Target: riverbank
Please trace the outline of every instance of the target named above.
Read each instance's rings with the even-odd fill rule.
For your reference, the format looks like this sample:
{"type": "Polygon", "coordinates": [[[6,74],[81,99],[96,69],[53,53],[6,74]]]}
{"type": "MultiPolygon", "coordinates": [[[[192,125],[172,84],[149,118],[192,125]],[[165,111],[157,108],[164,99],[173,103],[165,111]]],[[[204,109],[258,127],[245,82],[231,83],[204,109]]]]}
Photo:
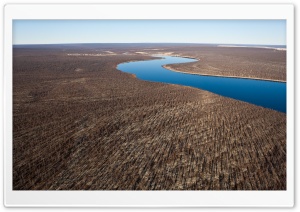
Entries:
{"type": "MultiPolygon", "coordinates": [[[[261,79],[271,81],[286,82],[286,51],[280,51],[264,48],[245,48],[241,47],[237,48],[208,47],[208,46],[199,47],[195,46],[196,47],[172,48],[172,55],[177,55],[188,56],[196,59],[200,61],[187,64],[174,64],[167,66],[175,71],[211,76],[236,77],[240,78],[261,79]]],[[[166,48],[165,52],[169,51],[166,48]]]]}
{"type": "MultiPolygon", "coordinates": [[[[176,70],[167,65],[165,65],[161,66],[167,69],[172,71],[181,73],[186,74],[196,75],[205,76],[219,77],[234,78],[246,79],[259,80],[268,81],[277,82],[286,83],[286,81],[280,80],[269,79],[261,78],[249,77],[233,76],[220,75],[204,74],[189,72],[187,72],[176,70]]],[[[195,59],[197,58],[193,58],[191,59],[195,59]]]]}

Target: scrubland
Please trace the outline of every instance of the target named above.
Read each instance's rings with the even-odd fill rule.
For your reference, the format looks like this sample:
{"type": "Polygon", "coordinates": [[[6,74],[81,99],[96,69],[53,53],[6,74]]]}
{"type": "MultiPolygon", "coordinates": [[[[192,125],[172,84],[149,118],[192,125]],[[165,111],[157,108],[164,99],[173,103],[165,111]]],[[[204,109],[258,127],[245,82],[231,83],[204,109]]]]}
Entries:
{"type": "MultiPolygon", "coordinates": [[[[150,59],[150,56],[133,53],[139,49],[130,48],[126,49],[116,47],[103,50],[115,52],[101,57],[91,56],[95,50],[83,49],[45,49],[15,48],[13,58],[13,190],[20,190],[286,190],[286,114],[232,99],[194,88],[142,81],[129,74],[116,70],[117,64],[128,61],[150,59]],[[71,54],[88,54],[79,56],[71,54]]],[[[234,70],[234,74],[252,66],[254,76],[273,76],[270,69],[265,71],[264,59],[251,52],[221,56],[219,50],[215,53],[207,51],[205,56],[192,50],[183,49],[181,54],[199,57],[200,61],[192,64],[171,65],[177,69],[184,69],[201,67],[201,61],[204,62],[203,68],[213,64],[204,61],[211,61],[210,55],[219,54],[215,67],[220,69],[234,63],[235,57],[244,57],[253,62],[234,70]],[[259,58],[257,66],[253,63],[259,58]]],[[[271,53],[264,56],[274,63],[275,70],[282,70],[281,63],[276,65],[277,57],[271,53]]],[[[164,51],[180,51],[174,47],[164,51]]],[[[276,75],[278,79],[286,79],[276,75]]]]}
{"type": "Polygon", "coordinates": [[[198,59],[197,62],[186,64],[172,64],[165,67],[178,71],[197,74],[219,76],[223,76],[264,79],[276,81],[286,81],[286,51],[281,51],[273,49],[255,48],[217,47],[210,47],[200,46],[202,47],[177,48],[169,49],[175,54],[179,56],[186,56],[198,59]]]}

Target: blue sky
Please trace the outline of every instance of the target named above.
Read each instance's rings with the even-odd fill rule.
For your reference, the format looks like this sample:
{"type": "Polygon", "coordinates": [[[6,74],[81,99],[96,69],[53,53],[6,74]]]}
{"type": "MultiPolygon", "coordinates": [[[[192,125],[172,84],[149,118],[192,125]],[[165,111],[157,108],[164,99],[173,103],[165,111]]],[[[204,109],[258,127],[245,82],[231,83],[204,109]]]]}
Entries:
{"type": "Polygon", "coordinates": [[[72,43],[153,43],[158,42],[177,43],[207,43],[230,44],[251,44],[274,45],[286,45],[286,20],[13,20],[13,44],[49,44],[72,43]]]}

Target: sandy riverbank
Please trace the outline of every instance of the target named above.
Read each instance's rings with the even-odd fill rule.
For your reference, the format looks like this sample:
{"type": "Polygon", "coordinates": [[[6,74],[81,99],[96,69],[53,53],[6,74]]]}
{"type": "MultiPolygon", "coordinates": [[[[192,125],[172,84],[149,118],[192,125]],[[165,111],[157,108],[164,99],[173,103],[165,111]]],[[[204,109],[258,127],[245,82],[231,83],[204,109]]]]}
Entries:
{"type": "MultiPolygon", "coordinates": [[[[245,79],[260,80],[268,81],[279,82],[286,83],[286,81],[280,80],[269,79],[261,78],[248,77],[234,76],[219,75],[205,74],[196,73],[190,72],[179,71],[174,69],[167,65],[165,65],[161,66],[167,69],[172,71],[181,73],[194,75],[207,76],[218,77],[235,78],[245,79]]],[[[193,59],[195,59],[194,57],[193,59]]]]}

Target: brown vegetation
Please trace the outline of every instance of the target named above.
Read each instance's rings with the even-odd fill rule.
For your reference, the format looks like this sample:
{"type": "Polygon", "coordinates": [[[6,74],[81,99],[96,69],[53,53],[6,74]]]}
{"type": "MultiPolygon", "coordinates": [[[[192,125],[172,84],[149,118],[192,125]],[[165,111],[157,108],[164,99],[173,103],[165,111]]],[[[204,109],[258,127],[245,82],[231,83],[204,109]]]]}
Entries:
{"type": "Polygon", "coordinates": [[[286,51],[280,51],[272,49],[254,48],[216,47],[197,46],[199,47],[179,48],[167,49],[173,52],[172,54],[177,55],[186,56],[198,59],[199,61],[193,63],[183,64],[176,64],[168,65],[169,68],[178,71],[205,75],[224,76],[242,77],[249,78],[256,78],[280,81],[286,81],[286,51]]]}
{"type": "MultiPolygon", "coordinates": [[[[77,50],[14,49],[13,78],[13,190],[51,190],[55,189],[64,190],[233,190],[286,190],[286,114],[216,95],[206,91],[187,87],[148,82],[137,79],[128,74],[116,70],[116,65],[125,61],[149,59],[149,56],[125,54],[98,57],[90,56],[67,56],[67,53],[80,52],[77,50]]],[[[130,52],[130,48],[123,51],[130,52]]]]}

